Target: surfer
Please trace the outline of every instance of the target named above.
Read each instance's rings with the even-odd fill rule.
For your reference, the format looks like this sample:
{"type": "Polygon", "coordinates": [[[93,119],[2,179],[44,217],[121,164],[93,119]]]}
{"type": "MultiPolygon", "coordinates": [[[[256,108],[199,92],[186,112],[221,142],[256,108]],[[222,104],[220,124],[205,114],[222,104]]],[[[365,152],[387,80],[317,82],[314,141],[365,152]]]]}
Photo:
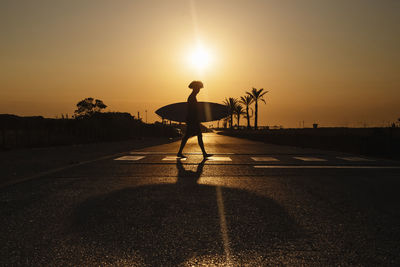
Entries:
{"type": "Polygon", "coordinates": [[[187,105],[188,111],[186,121],[187,126],[185,134],[182,139],[179,151],[176,156],[183,158],[187,158],[182,153],[184,147],[188,139],[193,136],[197,136],[199,145],[202,151],[204,159],[211,156],[211,154],[207,154],[205,150],[203,141],[202,136],[200,121],[198,117],[197,105],[197,101],[196,96],[200,91],[201,88],[203,88],[203,83],[200,81],[192,81],[188,87],[192,89],[192,93],[188,96],[187,105]]]}

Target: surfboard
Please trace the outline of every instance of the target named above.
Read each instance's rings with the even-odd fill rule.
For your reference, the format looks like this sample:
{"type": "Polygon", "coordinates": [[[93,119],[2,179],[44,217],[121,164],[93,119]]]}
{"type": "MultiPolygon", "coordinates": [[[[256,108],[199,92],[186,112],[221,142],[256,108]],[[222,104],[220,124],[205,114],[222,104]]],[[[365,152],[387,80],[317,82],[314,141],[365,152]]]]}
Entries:
{"type": "MultiPolygon", "coordinates": [[[[229,114],[226,106],[221,104],[209,102],[198,102],[197,105],[198,114],[200,122],[207,122],[212,121],[219,120],[228,116],[229,114]]],[[[177,122],[185,122],[187,118],[187,102],[181,102],[167,105],[158,109],[155,113],[162,118],[165,119],[177,122]]]]}

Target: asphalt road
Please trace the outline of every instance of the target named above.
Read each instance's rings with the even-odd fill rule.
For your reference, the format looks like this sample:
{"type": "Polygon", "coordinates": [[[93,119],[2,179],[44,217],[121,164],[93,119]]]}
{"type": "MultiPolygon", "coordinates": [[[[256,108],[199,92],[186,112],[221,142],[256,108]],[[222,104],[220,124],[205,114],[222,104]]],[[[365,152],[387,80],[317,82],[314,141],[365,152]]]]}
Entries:
{"type": "Polygon", "coordinates": [[[128,152],[118,156],[91,161],[81,165],[48,173],[20,183],[0,188],[1,213],[0,222],[1,266],[239,266],[275,266],[279,265],[298,266],[400,266],[400,260],[400,163],[338,153],[266,144],[208,133],[204,136],[207,152],[215,154],[211,160],[203,161],[195,138],[190,139],[184,151],[189,156],[186,161],[177,161],[174,157],[180,142],[171,143],[128,152]]]}

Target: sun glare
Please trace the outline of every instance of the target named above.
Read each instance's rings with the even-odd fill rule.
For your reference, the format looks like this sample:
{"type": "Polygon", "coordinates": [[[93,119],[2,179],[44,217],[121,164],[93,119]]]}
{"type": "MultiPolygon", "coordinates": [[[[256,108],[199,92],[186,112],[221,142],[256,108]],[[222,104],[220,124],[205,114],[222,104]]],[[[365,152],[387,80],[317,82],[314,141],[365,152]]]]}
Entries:
{"type": "Polygon", "coordinates": [[[196,49],[189,54],[189,63],[192,67],[197,69],[200,70],[204,70],[208,67],[209,67],[212,61],[212,57],[210,53],[207,49],[202,46],[197,46],[196,49]]]}

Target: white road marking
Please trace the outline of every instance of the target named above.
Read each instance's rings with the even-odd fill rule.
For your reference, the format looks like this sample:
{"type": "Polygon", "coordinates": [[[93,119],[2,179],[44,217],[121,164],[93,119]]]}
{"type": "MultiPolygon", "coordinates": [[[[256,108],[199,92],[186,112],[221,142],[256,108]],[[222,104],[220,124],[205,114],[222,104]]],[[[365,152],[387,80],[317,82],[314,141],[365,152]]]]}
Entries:
{"type": "Polygon", "coordinates": [[[254,168],[258,168],[277,169],[400,169],[400,166],[303,166],[283,165],[255,165],[254,168]]]}
{"type": "Polygon", "coordinates": [[[234,266],[232,262],[231,255],[230,245],[227,227],[226,219],[225,215],[224,206],[221,188],[222,187],[218,186],[216,188],[218,209],[220,221],[220,229],[222,237],[226,259],[227,266],[234,266]]]}
{"type": "Polygon", "coordinates": [[[229,157],[220,157],[210,156],[212,157],[207,157],[207,160],[212,161],[231,161],[233,160],[229,157]]]}
{"type": "Polygon", "coordinates": [[[177,160],[184,161],[188,158],[183,158],[175,156],[169,156],[165,157],[161,160],[166,161],[175,161],[177,160]]]}
{"type": "Polygon", "coordinates": [[[142,159],[146,157],[144,156],[124,156],[120,157],[113,160],[129,161],[137,161],[142,159]]]}
{"type": "Polygon", "coordinates": [[[369,162],[372,161],[376,161],[374,160],[369,159],[358,157],[338,157],[336,158],[348,161],[354,161],[352,162],[356,161],[358,162],[365,161],[369,162]]]}
{"type": "Polygon", "coordinates": [[[174,153],[162,152],[155,152],[139,151],[131,151],[130,154],[137,155],[159,155],[172,154],[174,153]]]}
{"type": "MultiPolygon", "coordinates": [[[[164,155],[175,154],[178,152],[168,152],[152,151],[154,152],[148,151],[131,151],[130,154],[135,155],[164,155]]],[[[187,152],[183,154],[192,155],[202,155],[202,152],[187,152]]],[[[231,153],[227,152],[225,153],[212,153],[210,154],[219,155],[235,155],[235,153],[231,153]]]]}
{"type": "Polygon", "coordinates": [[[313,157],[293,157],[296,159],[304,161],[325,161],[327,160],[319,158],[313,157]]]}
{"type": "Polygon", "coordinates": [[[255,161],[279,161],[279,160],[273,157],[251,157],[251,159],[253,159],[255,161]]]}
{"type": "MultiPolygon", "coordinates": [[[[209,154],[220,155],[235,155],[236,153],[225,152],[223,153],[216,153],[210,152],[208,151],[209,154]]],[[[187,152],[189,153],[185,153],[183,154],[196,155],[202,155],[202,153],[200,152],[187,152]]]]}

